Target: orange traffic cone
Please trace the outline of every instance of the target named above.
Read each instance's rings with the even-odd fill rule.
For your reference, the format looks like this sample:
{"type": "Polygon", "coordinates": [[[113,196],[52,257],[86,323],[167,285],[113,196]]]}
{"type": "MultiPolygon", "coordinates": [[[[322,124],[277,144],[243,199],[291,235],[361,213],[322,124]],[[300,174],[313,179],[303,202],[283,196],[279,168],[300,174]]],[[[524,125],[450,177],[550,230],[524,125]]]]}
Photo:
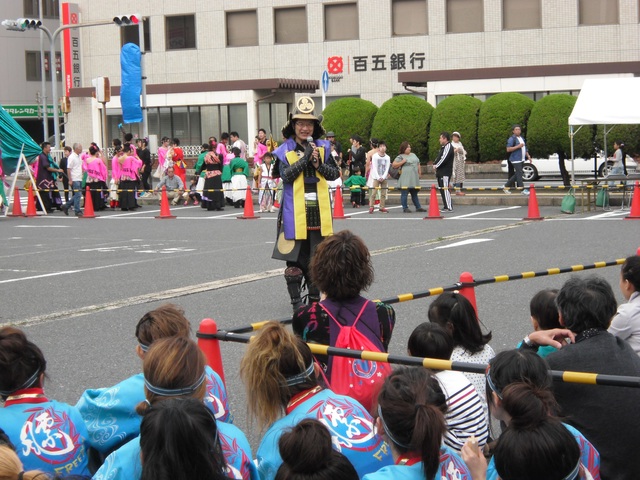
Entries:
{"type": "Polygon", "coordinates": [[[21,208],[21,201],[18,187],[15,187],[14,191],[13,200],[13,204],[12,213],[8,215],[11,216],[18,216],[23,217],[24,215],[21,208]]]}
{"type": "Polygon", "coordinates": [[[534,184],[531,184],[529,191],[530,192],[529,196],[528,209],[528,216],[523,219],[525,220],[544,220],[540,215],[535,188],[534,184]]]}
{"type": "Polygon", "coordinates": [[[171,214],[169,203],[166,191],[166,186],[163,186],[162,189],[160,215],[155,217],[157,219],[174,219],[177,217],[171,214]]]}
{"type": "Polygon", "coordinates": [[[89,186],[86,186],[85,196],[84,211],[83,216],[77,218],[96,218],[92,201],[91,191],[89,186]]]}
{"type": "Polygon", "coordinates": [[[436,185],[432,183],[431,189],[428,216],[423,218],[424,220],[439,219],[443,219],[443,216],[440,215],[440,213],[437,195],[436,189],[436,185]]]}
{"type": "Polygon", "coordinates": [[[333,219],[347,219],[350,217],[345,216],[344,211],[343,204],[343,200],[341,192],[341,186],[336,188],[334,199],[334,204],[333,219]]]}
{"type": "Polygon", "coordinates": [[[196,334],[198,345],[207,358],[207,363],[221,378],[224,384],[225,380],[223,362],[221,357],[220,342],[217,338],[213,337],[218,331],[216,322],[212,319],[206,318],[200,322],[199,328],[196,334]]]}
{"type": "Polygon", "coordinates": [[[630,215],[624,218],[625,220],[630,219],[640,219],[640,182],[636,181],[633,194],[632,206],[631,207],[630,215]]]}
{"type": "Polygon", "coordinates": [[[244,212],[242,216],[236,217],[239,219],[256,219],[261,218],[254,215],[253,200],[251,190],[249,186],[247,186],[246,193],[244,208],[244,212]]]}
{"type": "Polygon", "coordinates": [[[33,188],[31,185],[29,186],[28,197],[27,208],[26,217],[36,217],[37,215],[35,202],[35,198],[33,192],[33,188]]]}

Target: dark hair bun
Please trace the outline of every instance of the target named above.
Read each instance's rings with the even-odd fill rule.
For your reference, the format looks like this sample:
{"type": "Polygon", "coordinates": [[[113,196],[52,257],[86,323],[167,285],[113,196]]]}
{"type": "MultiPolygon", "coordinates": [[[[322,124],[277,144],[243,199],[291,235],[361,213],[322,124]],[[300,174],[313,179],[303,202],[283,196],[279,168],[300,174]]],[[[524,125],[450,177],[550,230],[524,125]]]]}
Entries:
{"type": "Polygon", "coordinates": [[[305,419],[281,436],[279,443],[280,453],[284,463],[287,464],[291,472],[301,474],[309,474],[323,469],[327,467],[331,460],[333,452],[330,433],[319,421],[311,419],[305,419]]]}

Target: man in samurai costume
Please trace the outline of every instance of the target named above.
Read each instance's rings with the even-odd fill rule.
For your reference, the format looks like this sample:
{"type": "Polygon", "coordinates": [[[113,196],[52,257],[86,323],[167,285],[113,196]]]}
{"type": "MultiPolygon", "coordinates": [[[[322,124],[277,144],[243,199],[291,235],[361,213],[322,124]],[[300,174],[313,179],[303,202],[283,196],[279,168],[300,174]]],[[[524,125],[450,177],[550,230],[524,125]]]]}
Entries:
{"type": "Polygon", "coordinates": [[[284,274],[294,311],[303,304],[302,297],[302,284],[304,279],[306,283],[309,304],[320,300],[320,293],[311,280],[309,273],[309,264],[317,246],[325,237],[332,234],[332,213],[329,187],[327,182],[338,178],[340,174],[339,169],[330,155],[330,142],[319,139],[326,134],[321,124],[322,116],[313,115],[314,103],[310,97],[300,97],[296,103],[296,111],[289,116],[289,120],[282,130],[282,136],[287,139],[273,152],[276,162],[274,169],[274,176],[280,176],[283,184],[283,192],[281,206],[278,217],[278,235],[272,258],[286,261],[287,267],[284,274]]]}

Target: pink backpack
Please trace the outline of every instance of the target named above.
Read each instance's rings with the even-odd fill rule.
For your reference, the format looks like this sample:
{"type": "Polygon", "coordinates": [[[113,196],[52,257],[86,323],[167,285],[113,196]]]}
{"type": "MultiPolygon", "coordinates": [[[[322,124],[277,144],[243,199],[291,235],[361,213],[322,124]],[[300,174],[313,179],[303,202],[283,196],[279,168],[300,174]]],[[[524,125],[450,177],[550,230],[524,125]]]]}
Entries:
{"type": "MultiPolygon", "coordinates": [[[[346,395],[359,401],[367,410],[371,411],[384,380],[392,372],[391,367],[388,363],[334,356],[331,371],[331,390],[339,394],[346,395]]],[[[346,326],[340,323],[326,307],[320,303],[321,307],[339,327],[339,333],[334,346],[337,348],[381,352],[380,348],[356,328],[357,324],[370,301],[367,300],[351,326],[346,326]]]]}

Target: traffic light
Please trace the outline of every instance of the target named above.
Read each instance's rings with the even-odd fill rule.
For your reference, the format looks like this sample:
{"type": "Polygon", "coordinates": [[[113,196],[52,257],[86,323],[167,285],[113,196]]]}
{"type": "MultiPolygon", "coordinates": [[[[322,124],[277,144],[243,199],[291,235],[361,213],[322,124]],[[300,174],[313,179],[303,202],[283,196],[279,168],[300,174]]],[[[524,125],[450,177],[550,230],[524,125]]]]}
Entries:
{"type": "Polygon", "coordinates": [[[2,25],[8,30],[19,31],[24,31],[31,28],[38,29],[42,24],[41,20],[36,19],[24,18],[20,18],[16,20],[6,20],[2,21],[2,25]]]}
{"type": "Polygon", "coordinates": [[[31,29],[37,29],[42,25],[42,21],[38,19],[26,18],[19,18],[18,17],[17,22],[19,26],[22,30],[31,29]]]}
{"type": "Polygon", "coordinates": [[[134,25],[138,25],[142,18],[139,14],[133,14],[127,15],[117,16],[113,18],[113,22],[117,25],[123,27],[134,25]]]}

